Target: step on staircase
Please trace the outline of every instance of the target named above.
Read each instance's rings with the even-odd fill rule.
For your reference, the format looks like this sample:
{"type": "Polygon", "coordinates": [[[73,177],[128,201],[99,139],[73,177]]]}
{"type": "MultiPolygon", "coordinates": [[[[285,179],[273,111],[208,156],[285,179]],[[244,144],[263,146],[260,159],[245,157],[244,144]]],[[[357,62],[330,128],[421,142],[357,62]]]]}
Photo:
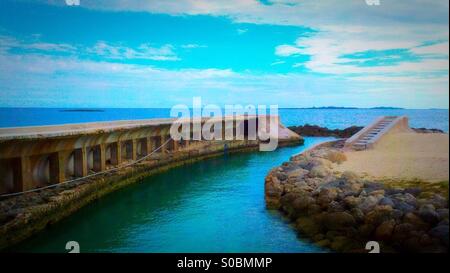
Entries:
{"type": "Polygon", "coordinates": [[[408,123],[407,117],[391,116],[385,116],[381,117],[371,124],[362,129],[362,130],[347,140],[344,147],[354,150],[364,150],[369,148],[373,146],[373,144],[379,140],[381,136],[389,131],[394,127],[409,128],[408,123]]]}

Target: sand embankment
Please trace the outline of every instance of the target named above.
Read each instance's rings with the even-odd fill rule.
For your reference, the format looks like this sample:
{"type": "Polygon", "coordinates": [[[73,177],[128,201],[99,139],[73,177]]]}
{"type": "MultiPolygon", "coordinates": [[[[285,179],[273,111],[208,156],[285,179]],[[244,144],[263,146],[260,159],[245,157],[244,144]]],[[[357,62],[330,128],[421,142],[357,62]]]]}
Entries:
{"type": "Polygon", "coordinates": [[[426,181],[449,181],[449,134],[427,134],[409,133],[399,133],[387,135],[383,137],[374,149],[359,151],[349,151],[345,152],[347,159],[334,170],[339,171],[352,171],[359,174],[366,174],[373,177],[382,178],[418,179],[426,181]]]}

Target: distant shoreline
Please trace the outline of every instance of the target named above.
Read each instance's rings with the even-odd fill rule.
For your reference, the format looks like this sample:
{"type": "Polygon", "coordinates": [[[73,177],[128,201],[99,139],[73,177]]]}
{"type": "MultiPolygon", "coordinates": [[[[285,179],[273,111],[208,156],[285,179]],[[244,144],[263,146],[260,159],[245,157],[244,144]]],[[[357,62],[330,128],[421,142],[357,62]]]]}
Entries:
{"type": "Polygon", "coordinates": [[[100,109],[62,109],[58,111],[62,112],[103,112],[106,110],[100,109]]]}
{"type": "MultiPolygon", "coordinates": [[[[366,108],[362,107],[339,107],[330,106],[326,107],[279,107],[279,109],[286,110],[296,110],[300,109],[309,110],[368,110],[366,109],[373,110],[444,110],[448,111],[448,108],[413,108],[391,107],[386,107],[382,106],[378,107],[370,107],[366,108]]],[[[54,109],[66,112],[70,112],[72,111],[77,112],[81,110],[98,111],[104,111],[110,109],[172,109],[169,107],[115,107],[93,108],[86,109],[84,108],[75,108],[53,107],[0,107],[0,109],[54,109]]]]}

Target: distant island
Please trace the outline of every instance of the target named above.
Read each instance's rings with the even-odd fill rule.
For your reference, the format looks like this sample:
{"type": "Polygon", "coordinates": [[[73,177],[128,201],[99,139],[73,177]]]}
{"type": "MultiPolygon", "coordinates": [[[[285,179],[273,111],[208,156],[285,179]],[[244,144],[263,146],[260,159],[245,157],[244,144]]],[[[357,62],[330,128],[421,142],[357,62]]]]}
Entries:
{"type": "Polygon", "coordinates": [[[104,110],[100,109],[62,109],[58,111],[62,112],[104,112],[104,110]]]}
{"type": "Polygon", "coordinates": [[[345,109],[384,109],[382,110],[391,109],[404,109],[406,108],[397,107],[393,107],[381,106],[368,108],[354,107],[344,107],[332,106],[318,107],[312,106],[314,107],[308,107],[290,108],[281,108],[284,109],[333,109],[331,110],[338,109],[336,110],[345,109]]]}

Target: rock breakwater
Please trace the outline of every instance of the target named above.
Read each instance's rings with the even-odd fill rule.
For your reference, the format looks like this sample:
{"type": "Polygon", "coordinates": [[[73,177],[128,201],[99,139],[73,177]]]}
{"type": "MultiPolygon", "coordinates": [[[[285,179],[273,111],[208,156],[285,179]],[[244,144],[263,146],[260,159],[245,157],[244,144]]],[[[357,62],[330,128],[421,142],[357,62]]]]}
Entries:
{"type": "Polygon", "coordinates": [[[333,170],[337,165],[346,160],[345,154],[341,152],[342,140],[320,145],[304,153],[291,157],[289,161],[272,170],[266,178],[265,185],[266,203],[268,208],[282,210],[295,224],[295,228],[302,234],[308,237],[319,245],[340,252],[367,252],[364,248],[367,241],[376,241],[380,243],[382,252],[448,252],[449,231],[448,182],[434,183],[419,181],[380,181],[348,171],[338,172],[333,170]]]}

